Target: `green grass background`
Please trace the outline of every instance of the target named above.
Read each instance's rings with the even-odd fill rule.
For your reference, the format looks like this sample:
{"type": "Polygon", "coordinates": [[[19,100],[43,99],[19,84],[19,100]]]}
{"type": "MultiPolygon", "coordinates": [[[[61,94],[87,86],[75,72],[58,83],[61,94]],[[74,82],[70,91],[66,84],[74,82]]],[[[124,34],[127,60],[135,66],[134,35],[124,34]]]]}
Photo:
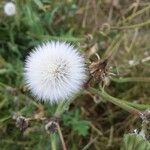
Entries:
{"type": "MultiPolygon", "coordinates": [[[[15,16],[9,17],[4,14],[3,7],[7,1],[0,0],[0,149],[5,150],[49,150],[51,141],[49,134],[47,134],[44,128],[45,123],[40,121],[35,122],[31,122],[29,127],[24,131],[20,131],[15,125],[12,115],[15,112],[27,117],[32,117],[36,115],[51,118],[56,108],[57,107],[45,104],[36,103],[34,99],[26,89],[23,78],[23,71],[24,61],[28,53],[36,45],[49,40],[61,40],[70,42],[78,46],[87,57],[87,61],[93,61],[93,55],[96,51],[103,60],[110,55],[109,66],[109,72],[115,74],[115,79],[111,79],[109,86],[107,88],[108,93],[120,99],[128,100],[135,107],[141,110],[149,109],[150,100],[149,87],[150,77],[150,62],[144,60],[150,58],[150,45],[149,41],[150,37],[150,2],[147,0],[136,1],[122,0],[114,0],[114,3],[110,0],[20,0],[15,0],[17,11],[15,16]],[[133,65],[129,65],[130,59],[139,64],[133,65]]],[[[131,114],[110,103],[106,102],[102,97],[91,97],[87,93],[74,100],[70,107],[68,112],[64,113],[61,119],[61,128],[67,146],[69,150],[83,150],[87,149],[94,150],[115,150],[120,149],[123,135],[141,127],[141,121],[138,117],[131,114]]],[[[55,137],[59,144],[59,138],[56,134],[55,137]]]]}

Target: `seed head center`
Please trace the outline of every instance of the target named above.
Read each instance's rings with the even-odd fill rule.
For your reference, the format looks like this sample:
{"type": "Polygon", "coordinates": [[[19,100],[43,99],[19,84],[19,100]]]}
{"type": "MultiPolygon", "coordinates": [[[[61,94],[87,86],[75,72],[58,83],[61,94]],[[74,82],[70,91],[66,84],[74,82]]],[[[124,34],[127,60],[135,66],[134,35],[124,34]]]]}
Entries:
{"type": "Polygon", "coordinates": [[[68,76],[68,66],[66,61],[61,61],[63,60],[59,61],[58,64],[57,62],[54,68],[53,69],[53,75],[54,79],[58,79],[63,78],[68,76]]]}

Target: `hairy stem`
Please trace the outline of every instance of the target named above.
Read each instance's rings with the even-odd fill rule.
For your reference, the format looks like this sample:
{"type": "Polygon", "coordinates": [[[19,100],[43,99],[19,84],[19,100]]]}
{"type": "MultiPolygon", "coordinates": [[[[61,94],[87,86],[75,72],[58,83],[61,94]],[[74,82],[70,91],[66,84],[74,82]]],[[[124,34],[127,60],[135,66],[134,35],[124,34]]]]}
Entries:
{"type": "Polygon", "coordinates": [[[102,97],[106,100],[120,107],[129,112],[138,116],[140,116],[142,112],[135,108],[131,106],[126,103],[123,102],[123,101],[111,96],[111,95],[108,94],[103,90],[102,89],[100,90],[99,91],[93,88],[90,88],[90,91],[96,94],[97,94],[102,97]]]}

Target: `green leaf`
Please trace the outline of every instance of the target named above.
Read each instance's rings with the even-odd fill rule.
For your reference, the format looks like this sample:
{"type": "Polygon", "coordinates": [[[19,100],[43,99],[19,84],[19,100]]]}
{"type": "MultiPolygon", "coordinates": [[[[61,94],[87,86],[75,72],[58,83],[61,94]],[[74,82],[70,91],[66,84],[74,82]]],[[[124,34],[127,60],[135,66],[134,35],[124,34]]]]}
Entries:
{"type": "Polygon", "coordinates": [[[86,136],[88,133],[89,127],[90,129],[90,125],[89,121],[83,120],[82,119],[80,113],[80,112],[78,109],[76,110],[63,115],[63,121],[64,121],[66,126],[70,126],[71,125],[73,131],[78,133],[78,135],[86,136]]]}
{"type": "Polygon", "coordinates": [[[34,3],[41,9],[45,11],[43,4],[40,0],[34,0],[34,3]]]}
{"type": "Polygon", "coordinates": [[[134,133],[132,134],[126,134],[123,139],[123,143],[121,149],[122,150],[150,150],[150,143],[146,140],[140,135],[134,133]]]}
{"type": "Polygon", "coordinates": [[[79,121],[74,124],[73,123],[73,127],[74,131],[78,132],[79,135],[86,136],[88,134],[89,126],[90,128],[89,123],[90,122],[82,120],[80,121],[79,121]]]}

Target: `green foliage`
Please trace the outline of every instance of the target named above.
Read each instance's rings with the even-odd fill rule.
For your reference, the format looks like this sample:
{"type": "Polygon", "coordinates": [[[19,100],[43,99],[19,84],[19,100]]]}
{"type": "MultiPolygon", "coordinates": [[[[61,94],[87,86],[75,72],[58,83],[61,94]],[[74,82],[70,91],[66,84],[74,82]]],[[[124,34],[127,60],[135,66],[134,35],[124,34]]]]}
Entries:
{"type": "Polygon", "coordinates": [[[63,119],[64,125],[68,127],[71,126],[71,130],[73,130],[73,131],[78,133],[78,135],[80,135],[84,136],[88,135],[89,131],[88,133],[90,126],[90,122],[88,121],[84,121],[86,120],[81,119],[81,115],[79,109],[76,109],[76,110],[63,115],[63,119]]]}
{"type": "Polygon", "coordinates": [[[134,134],[126,134],[125,136],[124,134],[123,143],[121,147],[121,150],[150,150],[150,145],[149,141],[148,141],[141,136],[142,135],[134,134]]]}
{"type": "MultiPolygon", "coordinates": [[[[7,0],[1,0],[0,3],[0,149],[5,150],[22,150],[26,149],[39,150],[43,149],[46,150],[50,149],[51,138],[46,132],[44,128],[45,123],[37,122],[32,122],[27,130],[21,131],[15,127],[15,123],[12,119],[12,113],[17,112],[26,117],[32,117],[36,114],[39,114],[41,105],[35,102],[34,99],[27,90],[24,83],[23,74],[23,67],[25,58],[33,47],[44,41],[51,40],[61,40],[71,42],[79,46],[83,53],[90,58],[87,62],[97,59],[94,53],[98,53],[102,59],[110,55],[108,67],[110,72],[115,74],[115,80],[112,80],[107,89],[111,96],[131,101],[127,102],[123,102],[136,108],[143,110],[149,107],[149,83],[150,65],[149,61],[142,62],[150,56],[149,50],[150,44],[149,24],[146,24],[150,17],[150,5],[148,0],[136,1],[123,0],[117,1],[114,0],[114,4],[109,0],[32,0],[13,0],[17,8],[17,15],[10,17],[6,16],[3,11],[3,7],[7,0]],[[129,65],[129,60],[134,60],[140,63],[132,67],[129,65]],[[105,23],[109,23],[107,32],[102,28],[105,23]],[[142,23],[142,27],[138,25],[142,23]]],[[[102,104],[103,97],[97,97],[86,92],[83,96],[77,98],[73,104],[73,110],[70,106],[69,112],[63,114],[61,127],[68,149],[75,150],[81,149],[85,146],[92,150],[104,150],[109,149],[116,150],[120,148],[120,141],[122,140],[123,134],[136,126],[140,127],[141,123],[138,119],[115,106],[109,103],[102,104]]],[[[134,134],[129,134],[124,137],[122,146],[122,150],[145,150],[149,150],[149,143],[141,137],[134,134]]],[[[50,120],[57,106],[44,104],[42,109],[45,116],[50,120]]],[[[60,145],[58,134],[54,135],[57,145],[60,145]]],[[[94,89],[99,90],[98,86],[94,89]]]]}

